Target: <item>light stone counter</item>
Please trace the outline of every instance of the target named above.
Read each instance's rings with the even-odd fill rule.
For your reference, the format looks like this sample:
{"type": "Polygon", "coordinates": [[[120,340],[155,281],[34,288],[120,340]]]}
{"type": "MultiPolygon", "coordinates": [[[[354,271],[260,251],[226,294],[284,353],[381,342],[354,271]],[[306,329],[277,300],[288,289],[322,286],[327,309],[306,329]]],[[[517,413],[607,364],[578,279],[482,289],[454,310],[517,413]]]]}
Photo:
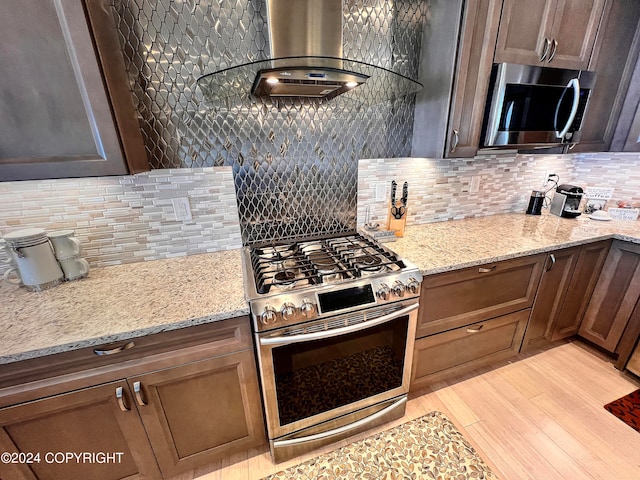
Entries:
{"type": "Polygon", "coordinates": [[[0,281],[0,364],[122,340],[248,314],[248,305],[244,298],[240,249],[228,251],[91,269],[87,278],[62,284],[42,292],[29,292],[22,288],[0,281]]]}
{"type": "Polygon", "coordinates": [[[592,242],[609,238],[613,238],[640,243],[640,221],[623,221],[619,220],[603,221],[592,220],[584,215],[574,219],[562,218],[545,212],[540,216],[532,216],[518,213],[506,214],[411,226],[406,228],[404,237],[385,244],[391,250],[413,263],[426,275],[519,257],[592,242]]]}
{"type": "MultiPolygon", "coordinates": [[[[66,283],[40,293],[33,293],[6,283],[0,283],[0,364],[151,334],[248,314],[248,305],[244,299],[240,250],[229,251],[92,269],[87,279],[66,283]]],[[[407,227],[404,238],[385,245],[416,266],[426,275],[548,251],[609,238],[615,238],[640,243],[640,222],[612,221],[595,221],[583,216],[576,219],[563,219],[545,212],[542,216],[506,214],[407,227]]]]}

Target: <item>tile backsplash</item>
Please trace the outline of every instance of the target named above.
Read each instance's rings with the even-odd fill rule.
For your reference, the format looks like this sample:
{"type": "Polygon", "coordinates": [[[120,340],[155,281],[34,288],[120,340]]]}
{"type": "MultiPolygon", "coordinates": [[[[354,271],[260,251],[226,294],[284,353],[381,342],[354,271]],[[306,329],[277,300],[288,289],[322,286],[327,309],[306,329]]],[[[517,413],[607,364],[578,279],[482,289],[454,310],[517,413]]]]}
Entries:
{"type": "Polygon", "coordinates": [[[26,227],[38,227],[50,230],[73,228],[83,247],[83,255],[93,267],[165,258],[237,248],[242,247],[233,176],[231,167],[211,167],[207,168],[155,170],[147,173],[129,176],[50,180],[0,183],[0,235],[26,227]],[[191,221],[175,221],[172,198],[189,198],[192,217],[191,221]]]}
{"type": "MultiPolygon", "coordinates": [[[[95,267],[239,248],[242,244],[232,167],[208,167],[204,168],[157,170],[132,176],[50,180],[0,183],[0,235],[26,227],[40,227],[49,230],[72,228],[83,245],[83,256],[95,267]],[[171,199],[188,197],[193,218],[189,221],[175,221],[171,199]]],[[[570,155],[487,155],[469,159],[441,159],[405,158],[360,160],[358,171],[358,226],[364,223],[365,207],[369,204],[373,221],[385,224],[390,180],[409,181],[409,225],[510,212],[525,212],[531,189],[538,187],[546,173],[557,173],[563,183],[574,183],[581,186],[609,186],[615,189],[609,206],[622,199],[640,208],[640,156],[636,154],[607,153],[570,155]],[[469,192],[472,176],[480,177],[479,192],[469,192]],[[383,195],[381,200],[376,200],[376,190],[383,195]]]]}
{"type": "Polygon", "coordinates": [[[399,192],[403,182],[407,181],[409,185],[409,214],[407,218],[408,225],[442,221],[512,212],[524,212],[527,207],[531,190],[539,188],[546,174],[559,174],[560,183],[572,183],[585,188],[591,186],[614,187],[613,197],[606,206],[614,206],[617,199],[631,202],[634,207],[640,207],[640,155],[633,153],[600,153],[596,154],[557,155],[523,155],[505,154],[483,155],[470,159],[440,159],[418,158],[368,159],[359,161],[358,196],[358,225],[362,226],[365,220],[366,206],[370,208],[370,220],[386,227],[391,179],[399,183],[399,192]],[[480,185],[477,192],[470,191],[472,177],[479,177],[480,185]]]}

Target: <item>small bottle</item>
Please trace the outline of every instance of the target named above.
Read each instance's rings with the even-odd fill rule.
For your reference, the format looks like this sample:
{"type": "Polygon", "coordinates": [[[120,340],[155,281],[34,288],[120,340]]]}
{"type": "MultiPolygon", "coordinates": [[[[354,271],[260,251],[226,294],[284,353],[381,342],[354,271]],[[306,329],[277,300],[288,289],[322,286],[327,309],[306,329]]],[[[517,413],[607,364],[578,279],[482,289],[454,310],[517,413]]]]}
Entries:
{"type": "Polygon", "coordinates": [[[545,192],[538,190],[532,190],[531,195],[526,213],[532,215],[541,215],[541,212],[545,197],[545,192]]]}

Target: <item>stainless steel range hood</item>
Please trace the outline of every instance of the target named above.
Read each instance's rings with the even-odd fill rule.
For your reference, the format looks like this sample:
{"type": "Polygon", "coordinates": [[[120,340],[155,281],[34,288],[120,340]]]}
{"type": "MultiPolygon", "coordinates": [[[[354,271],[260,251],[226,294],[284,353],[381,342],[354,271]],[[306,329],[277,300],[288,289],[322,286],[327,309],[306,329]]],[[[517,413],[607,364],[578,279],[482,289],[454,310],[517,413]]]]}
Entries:
{"type": "Polygon", "coordinates": [[[329,100],[339,95],[347,93],[349,98],[368,104],[394,99],[420,90],[423,86],[416,81],[387,69],[362,62],[343,58],[343,0],[265,0],[267,8],[268,37],[270,49],[270,59],[241,65],[202,76],[197,81],[206,98],[213,103],[219,103],[232,97],[245,98],[249,95],[257,97],[278,97],[311,98],[329,100]]]}

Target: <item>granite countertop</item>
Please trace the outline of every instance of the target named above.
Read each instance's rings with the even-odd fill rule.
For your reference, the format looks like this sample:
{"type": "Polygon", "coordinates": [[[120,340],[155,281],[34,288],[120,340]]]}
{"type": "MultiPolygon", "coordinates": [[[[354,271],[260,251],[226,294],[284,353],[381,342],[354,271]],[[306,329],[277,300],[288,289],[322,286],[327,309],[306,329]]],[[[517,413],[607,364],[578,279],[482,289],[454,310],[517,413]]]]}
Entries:
{"type": "Polygon", "coordinates": [[[248,314],[249,310],[244,294],[242,278],[241,249],[91,269],[87,278],[62,284],[42,292],[29,292],[22,288],[4,282],[0,283],[0,364],[122,340],[248,314]]]}
{"type": "MultiPolygon", "coordinates": [[[[43,292],[36,293],[5,283],[0,283],[0,364],[87,347],[249,314],[242,281],[241,249],[92,269],[87,278],[63,284],[43,292]]],[[[541,216],[506,214],[413,226],[407,228],[404,237],[385,245],[403,258],[413,263],[426,275],[548,251],[614,237],[640,244],[640,222],[618,221],[595,221],[583,216],[576,219],[559,218],[546,212],[541,216]]]]}
{"type": "Polygon", "coordinates": [[[625,221],[621,220],[599,221],[593,220],[584,215],[573,219],[558,217],[545,211],[541,216],[534,216],[517,213],[488,216],[406,227],[405,236],[385,245],[403,258],[415,264],[423,274],[427,275],[549,251],[611,238],[640,243],[640,221],[625,221]]]}

